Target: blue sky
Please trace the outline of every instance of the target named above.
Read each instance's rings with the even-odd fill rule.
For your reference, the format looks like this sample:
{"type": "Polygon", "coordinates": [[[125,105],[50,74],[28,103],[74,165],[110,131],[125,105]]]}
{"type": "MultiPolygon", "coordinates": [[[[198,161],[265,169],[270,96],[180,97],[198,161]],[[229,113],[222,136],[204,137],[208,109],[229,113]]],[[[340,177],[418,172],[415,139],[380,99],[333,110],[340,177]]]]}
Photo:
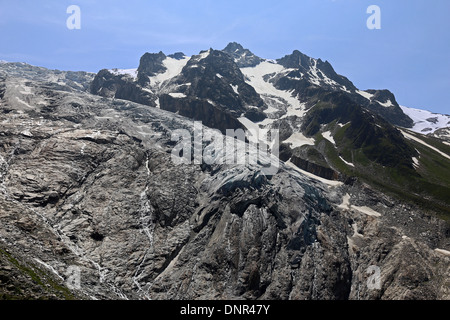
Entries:
{"type": "Polygon", "coordinates": [[[411,107],[422,108],[441,113],[450,113],[450,0],[294,0],[290,1],[202,0],[179,1],[157,0],[98,1],[92,0],[0,0],[0,60],[27,62],[34,65],[63,70],[82,70],[96,72],[103,68],[136,68],[143,53],[163,51],[167,54],[181,51],[188,55],[196,54],[201,50],[210,48],[223,49],[230,41],[236,41],[263,58],[277,59],[297,49],[310,56],[329,61],[338,73],[345,75],[360,89],[390,89],[396,96],[399,103],[411,107]],[[66,27],[67,7],[73,4],[81,8],[81,30],[70,30],[66,27]],[[370,15],[366,13],[367,7],[373,4],[381,7],[381,30],[369,30],[365,25],[370,15]]]}

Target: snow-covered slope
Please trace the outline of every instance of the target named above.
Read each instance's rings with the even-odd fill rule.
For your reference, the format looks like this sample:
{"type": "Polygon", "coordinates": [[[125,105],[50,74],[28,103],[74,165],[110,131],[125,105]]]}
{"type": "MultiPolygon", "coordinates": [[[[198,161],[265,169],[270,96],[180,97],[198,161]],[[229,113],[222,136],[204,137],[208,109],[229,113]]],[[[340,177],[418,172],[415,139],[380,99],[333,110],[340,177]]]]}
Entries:
{"type": "Polygon", "coordinates": [[[414,122],[414,126],[411,129],[412,131],[424,134],[431,134],[439,129],[443,128],[450,127],[450,115],[445,115],[433,113],[429,111],[401,106],[401,108],[405,114],[411,118],[414,122]]]}
{"type": "Polygon", "coordinates": [[[132,77],[133,79],[137,78],[137,68],[127,69],[119,69],[116,68],[108,70],[109,71],[113,74],[116,75],[128,75],[132,77]]]}
{"type": "MultiPolygon", "coordinates": [[[[167,57],[163,62],[164,67],[165,65],[166,71],[155,76],[150,78],[152,85],[158,85],[160,88],[167,81],[168,81],[179,75],[184,67],[191,58],[186,56],[182,59],[175,59],[171,57],[167,57]]],[[[205,55],[202,56],[205,57],[205,55]]]]}
{"type": "Polygon", "coordinates": [[[252,86],[263,98],[274,98],[287,106],[287,109],[301,110],[303,107],[299,100],[289,92],[277,89],[273,84],[266,80],[266,76],[276,76],[277,74],[289,72],[289,70],[278,64],[266,60],[254,67],[244,68],[241,69],[242,73],[246,76],[248,84],[252,86]]]}

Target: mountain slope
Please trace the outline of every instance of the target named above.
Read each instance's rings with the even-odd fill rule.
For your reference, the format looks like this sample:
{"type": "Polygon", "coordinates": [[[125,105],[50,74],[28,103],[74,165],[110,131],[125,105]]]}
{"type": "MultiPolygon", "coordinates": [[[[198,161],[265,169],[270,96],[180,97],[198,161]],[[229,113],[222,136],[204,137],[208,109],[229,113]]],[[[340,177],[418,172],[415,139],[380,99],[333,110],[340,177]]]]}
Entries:
{"type": "MultiPolygon", "coordinates": [[[[450,127],[450,115],[445,115],[437,114],[424,110],[417,109],[405,107],[401,106],[403,112],[407,115],[414,121],[414,126],[410,129],[417,133],[427,134],[435,134],[438,130],[442,129],[446,129],[450,127]]],[[[443,135],[443,136],[445,141],[449,139],[443,135]]]]}
{"type": "MultiPolygon", "coordinates": [[[[449,299],[450,227],[437,213],[445,211],[399,197],[397,186],[391,193],[368,178],[395,177],[400,170],[407,170],[410,178],[415,171],[429,184],[447,183],[448,150],[439,141],[396,128],[360,105],[344,92],[310,87],[302,97],[278,87],[275,78],[285,73],[285,67],[272,61],[263,61],[254,67],[236,68],[234,58],[210,49],[190,58],[158,54],[145,56],[141,79],[138,71],[105,71],[95,77],[90,88],[95,95],[86,91],[86,75],[73,80],[62,77],[50,79],[57,71],[41,69],[38,77],[30,66],[18,65],[12,74],[9,65],[0,65],[0,220],[0,294],[4,297],[117,299],[449,299]],[[282,143],[278,173],[271,175],[264,174],[264,163],[252,145],[240,141],[237,148],[250,160],[243,165],[225,163],[223,152],[213,153],[217,163],[175,164],[171,155],[178,140],[172,140],[174,133],[183,128],[193,134],[196,113],[215,128],[258,126],[279,128],[282,143]],[[129,85],[133,92],[149,92],[144,102],[137,103],[115,95],[129,85]],[[366,284],[373,266],[381,269],[380,288],[375,290],[366,284]],[[79,289],[68,286],[71,267],[79,268],[81,276],[79,289]],[[254,109],[266,116],[252,120],[245,114],[254,109]],[[31,284],[22,288],[10,280],[16,276],[31,284]],[[218,62],[230,64],[230,70],[222,70],[218,62]],[[194,65],[201,70],[192,72],[188,67],[194,65]],[[214,93],[219,88],[225,91],[218,96],[214,93]],[[205,80],[201,86],[193,81],[205,80]],[[361,176],[369,170],[369,177],[361,176]]],[[[233,137],[219,136],[226,145],[235,143],[233,137]]],[[[440,196],[431,194],[425,200],[431,203],[440,196]]],[[[202,133],[213,133],[211,128],[202,126],[202,133]]],[[[206,140],[203,151],[209,148],[206,140]]]]}
{"type": "MultiPolygon", "coordinates": [[[[417,117],[411,118],[405,114],[389,90],[359,90],[345,77],[337,74],[329,62],[309,57],[297,50],[275,61],[263,59],[236,43],[231,43],[222,51],[210,49],[192,57],[181,56],[177,68],[167,68],[174,65],[163,53],[143,55],[136,77],[117,75],[117,87],[151,92],[145,104],[161,108],[202,122],[209,127],[218,129],[223,133],[228,129],[245,128],[249,130],[260,128],[274,128],[280,131],[282,161],[290,161],[300,168],[321,178],[344,181],[350,178],[361,178],[367,183],[393,192],[402,197],[414,194],[419,198],[427,197],[428,207],[438,200],[446,215],[450,214],[450,204],[438,189],[448,190],[449,180],[438,181],[425,171],[420,175],[417,170],[421,160],[415,147],[393,126],[418,128],[417,117]],[[165,80],[161,82],[150,80],[159,78],[165,80]],[[146,82],[141,79],[151,79],[146,82]]],[[[142,103],[140,98],[131,93],[127,98],[120,94],[124,90],[117,90],[115,97],[142,103]]],[[[102,70],[93,82],[92,93],[103,94],[93,89],[104,76],[102,70]]],[[[443,116],[431,119],[427,123],[436,122],[435,128],[439,127],[446,118],[443,116]]],[[[442,167],[437,161],[435,170],[448,170],[447,166],[442,167]]]]}

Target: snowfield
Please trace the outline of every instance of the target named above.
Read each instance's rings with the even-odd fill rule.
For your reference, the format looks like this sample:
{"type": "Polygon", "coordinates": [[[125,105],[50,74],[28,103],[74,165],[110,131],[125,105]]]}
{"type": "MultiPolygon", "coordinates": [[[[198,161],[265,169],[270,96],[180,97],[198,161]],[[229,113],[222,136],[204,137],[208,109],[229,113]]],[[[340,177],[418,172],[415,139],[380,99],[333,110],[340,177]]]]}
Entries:
{"type": "Polygon", "coordinates": [[[436,130],[447,127],[450,127],[450,116],[448,115],[436,114],[426,110],[404,107],[406,106],[400,106],[403,112],[408,116],[414,121],[414,126],[411,130],[418,133],[427,134],[434,133],[436,130]]]}
{"type": "Polygon", "coordinates": [[[179,60],[169,57],[168,57],[163,61],[163,65],[168,69],[163,73],[158,74],[155,76],[151,78],[151,82],[159,84],[160,87],[165,82],[179,75],[184,67],[190,59],[190,57],[186,57],[183,59],[179,60]]]}
{"type": "Polygon", "coordinates": [[[247,79],[246,82],[250,85],[255,89],[257,93],[264,95],[281,97],[283,99],[294,109],[301,109],[302,105],[298,99],[292,96],[292,94],[286,91],[280,90],[274,87],[272,83],[265,81],[263,77],[268,74],[276,74],[282,72],[286,70],[283,66],[269,61],[265,61],[254,67],[244,68],[240,69],[247,79]]]}
{"type": "Polygon", "coordinates": [[[291,147],[292,149],[303,146],[304,145],[313,145],[316,143],[315,142],[314,138],[309,138],[305,136],[301,133],[299,132],[295,132],[297,133],[293,133],[288,139],[283,142],[291,144],[291,147]]]}
{"type": "Polygon", "coordinates": [[[116,69],[109,69],[108,71],[115,75],[127,75],[135,79],[137,78],[137,68],[129,69],[120,69],[114,68],[116,69]]]}

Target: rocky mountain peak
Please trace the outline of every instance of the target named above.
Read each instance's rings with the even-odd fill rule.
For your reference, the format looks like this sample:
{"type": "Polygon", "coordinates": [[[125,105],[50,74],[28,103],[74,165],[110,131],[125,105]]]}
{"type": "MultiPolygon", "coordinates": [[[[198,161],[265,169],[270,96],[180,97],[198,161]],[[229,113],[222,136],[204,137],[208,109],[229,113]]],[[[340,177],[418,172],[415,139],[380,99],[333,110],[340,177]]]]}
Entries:
{"type": "Polygon", "coordinates": [[[298,50],[294,50],[292,54],[284,56],[283,58],[277,60],[277,62],[286,68],[297,68],[301,67],[306,69],[307,68],[311,67],[313,64],[314,59],[302,53],[298,50]]]}
{"type": "Polygon", "coordinates": [[[244,49],[242,45],[236,42],[231,42],[222,50],[229,53],[230,53],[238,51],[243,51],[244,49]]]}
{"type": "Polygon", "coordinates": [[[192,57],[183,69],[180,75],[175,81],[184,95],[206,100],[224,108],[229,112],[236,113],[237,116],[248,110],[247,106],[262,106],[263,102],[260,97],[253,88],[246,83],[244,76],[232,56],[220,50],[209,49],[211,50],[199,52],[200,54],[192,57]],[[187,83],[191,84],[188,86],[182,86],[187,83]]]}
{"type": "Polygon", "coordinates": [[[168,57],[178,60],[181,60],[185,58],[187,56],[182,52],[176,52],[176,53],[168,55],[168,57]]]}
{"type": "Polygon", "coordinates": [[[230,42],[222,51],[232,56],[239,68],[253,67],[257,65],[264,60],[254,54],[249,50],[244,48],[241,44],[234,42],[230,42]]]}
{"type": "Polygon", "coordinates": [[[138,73],[140,74],[144,74],[147,76],[153,76],[166,70],[166,68],[163,64],[164,59],[166,59],[166,55],[161,51],[158,53],[146,53],[141,57],[140,62],[138,69],[138,73]]]}
{"type": "Polygon", "coordinates": [[[209,77],[214,78],[217,73],[221,72],[222,77],[223,76],[238,72],[239,69],[236,65],[231,57],[223,52],[212,49],[200,51],[199,55],[194,55],[187,63],[183,69],[182,74],[190,78],[194,77],[197,79],[190,79],[193,80],[199,80],[198,77],[209,77]]]}
{"type": "Polygon", "coordinates": [[[385,89],[383,90],[371,90],[359,91],[356,92],[359,93],[354,95],[354,99],[359,103],[368,109],[372,111],[386,119],[392,124],[401,126],[409,128],[413,126],[413,120],[407,115],[403,111],[396,100],[395,95],[390,91],[385,89]]]}

